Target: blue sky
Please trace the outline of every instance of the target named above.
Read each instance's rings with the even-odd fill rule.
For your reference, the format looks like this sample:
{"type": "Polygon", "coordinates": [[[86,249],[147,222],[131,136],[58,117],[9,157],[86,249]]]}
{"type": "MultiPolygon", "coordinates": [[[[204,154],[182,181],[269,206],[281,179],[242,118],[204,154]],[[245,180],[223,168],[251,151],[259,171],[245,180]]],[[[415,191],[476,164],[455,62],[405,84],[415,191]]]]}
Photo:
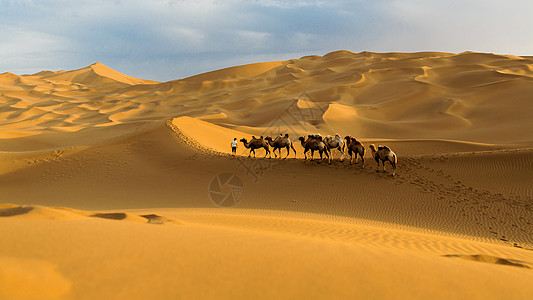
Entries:
{"type": "Polygon", "coordinates": [[[120,72],[136,77],[161,81],[173,80],[221,68],[262,61],[284,60],[309,55],[320,55],[337,50],[388,52],[442,51],[447,52],[473,51],[520,55],[533,55],[533,0],[462,0],[295,0],[291,1],[273,0],[103,0],[83,1],[61,0],[0,0],[0,73],[11,72],[18,74],[33,73],[43,70],[69,70],[84,67],[98,61],[120,72]]]}

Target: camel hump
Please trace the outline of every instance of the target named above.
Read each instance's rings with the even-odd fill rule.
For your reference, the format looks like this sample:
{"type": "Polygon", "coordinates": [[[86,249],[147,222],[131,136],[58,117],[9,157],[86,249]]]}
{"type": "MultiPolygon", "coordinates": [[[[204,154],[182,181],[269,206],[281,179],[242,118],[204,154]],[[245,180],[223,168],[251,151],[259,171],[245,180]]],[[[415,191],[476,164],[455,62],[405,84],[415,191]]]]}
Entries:
{"type": "Polygon", "coordinates": [[[322,136],[319,134],[311,134],[313,135],[308,135],[309,138],[318,139],[318,140],[322,140],[322,136]]]}
{"type": "Polygon", "coordinates": [[[285,134],[285,137],[288,138],[289,136],[289,134],[285,134]]]}
{"type": "Polygon", "coordinates": [[[378,146],[378,150],[384,150],[391,151],[391,150],[388,146],[380,145],[378,146]]]}

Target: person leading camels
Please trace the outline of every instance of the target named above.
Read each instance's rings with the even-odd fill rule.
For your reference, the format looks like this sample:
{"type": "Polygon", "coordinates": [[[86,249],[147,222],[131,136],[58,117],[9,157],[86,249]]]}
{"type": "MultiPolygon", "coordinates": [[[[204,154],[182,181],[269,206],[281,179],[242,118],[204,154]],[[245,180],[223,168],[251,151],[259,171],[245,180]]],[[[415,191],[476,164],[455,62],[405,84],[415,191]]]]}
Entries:
{"type": "Polygon", "coordinates": [[[237,146],[238,148],[237,138],[234,138],[232,142],[231,143],[232,153],[232,157],[235,157],[236,156],[237,146]]]}
{"type": "Polygon", "coordinates": [[[269,144],[264,140],[262,135],[260,138],[255,138],[257,137],[253,136],[249,143],[246,138],[242,138],[240,141],[244,144],[245,148],[250,149],[249,158],[251,155],[251,153],[253,153],[255,159],[255,149],[265,148],[266,152],[264,158],[265,156],[265,159],[268,154],[270,159],[271,158],[271,154],[269,148],[269,144]]]}

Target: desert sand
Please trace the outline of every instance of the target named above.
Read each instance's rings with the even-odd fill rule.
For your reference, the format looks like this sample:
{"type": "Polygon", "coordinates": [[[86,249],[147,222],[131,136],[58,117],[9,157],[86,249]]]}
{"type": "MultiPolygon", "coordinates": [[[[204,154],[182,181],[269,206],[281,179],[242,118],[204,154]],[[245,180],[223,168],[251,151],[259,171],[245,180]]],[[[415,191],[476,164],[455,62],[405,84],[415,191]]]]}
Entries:
{"type": "Polygon", "coordinates": [[[44,71],[34,74],[0,73],[0,299],[468,299],[533,299],[533,58],[482,53],[382,53],[338,51],[326,55],[232,67],[166,83],[130,77],[99,63],[73,71],[44,71]],[[366,146],[365,164],[339,160],[340,153],[333,151],[333,163],[305,160],[298,137],[313,133],[354,136],[366,146]],[[297,157],[264,159],[265,150],[256,150],[258,158],[248,158],[249,151],[240,142],[236,157],[231,157],[230,140],[288,133],[297,152],[297,157]],[[369,144],[388,145],[399,156],[396,177],[379,171],[369,151],[369,144]]]}

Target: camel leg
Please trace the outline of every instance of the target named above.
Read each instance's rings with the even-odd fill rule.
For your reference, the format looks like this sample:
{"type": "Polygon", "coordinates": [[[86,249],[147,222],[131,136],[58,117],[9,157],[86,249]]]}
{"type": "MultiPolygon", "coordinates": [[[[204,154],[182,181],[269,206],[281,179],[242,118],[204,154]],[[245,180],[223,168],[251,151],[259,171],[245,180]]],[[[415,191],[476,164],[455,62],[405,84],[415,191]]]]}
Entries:
{"type": "Polygon", "coordinates": [[[376,172],[380,172],[380,162],[379,158],[375,158],[376,161],[378,165],[377,168],[376,172]]]}
{"type": "Polygon", "coordinates": [[[265,148],[266,152],[264,157],[265,159],[268,153],[269,157],[270,159],[271,157],[271,153],[269,149],[267,148],[265,148]]]}
{"type": "Polygon", "coordinates": [[[392,170],[392,176],[395,176],[396,164],[393,162],[391,162],[392,170]]]}
{"type": "Polygon", "coordinates": [[[341,150],[341,148],[337,148],[340,150],[338,151],[342,153],[341,154],[340,160],[342,163],[344,155],[344,151],[341,150]]]}
{"type": "MultiPolygon", "coordinates": [[[[289,146],[286,146],[287,154],[283,159],[285,159],[289,156],[290,152],[290,150],[289,146]]],[[[281,147],[280,149],[280,158],[281,156],[281,147]]]]}
{"type": "Polygon", "coordinates": [[[254,156],[253,156],[255,159],[255,149],[251,149],[250,152],[252,153],[253,151],[254,156]]]}
{"type": "Polygon", "coordinates": [[[314,161],[314,151],[315,150],[311,149],[311,161],[314,161]]]}
{"type": "Polygon", "coordinates": [[[305,149],[304,152],[304,160],[307,160],[307,153],[309,149],[305,149]]]}
{"type": "Polygon", "coordinates": [[[362,166],[364,169],[365,163],[364,156],[362,155],[360,155],[362,162],[362,166]]]}
{"type": "Polygon", "coordinates": [[[296,151],[292,144],[292,142],[290,146],[293,151],[295,155],[295,160],[296,158],[296,151]]]}

